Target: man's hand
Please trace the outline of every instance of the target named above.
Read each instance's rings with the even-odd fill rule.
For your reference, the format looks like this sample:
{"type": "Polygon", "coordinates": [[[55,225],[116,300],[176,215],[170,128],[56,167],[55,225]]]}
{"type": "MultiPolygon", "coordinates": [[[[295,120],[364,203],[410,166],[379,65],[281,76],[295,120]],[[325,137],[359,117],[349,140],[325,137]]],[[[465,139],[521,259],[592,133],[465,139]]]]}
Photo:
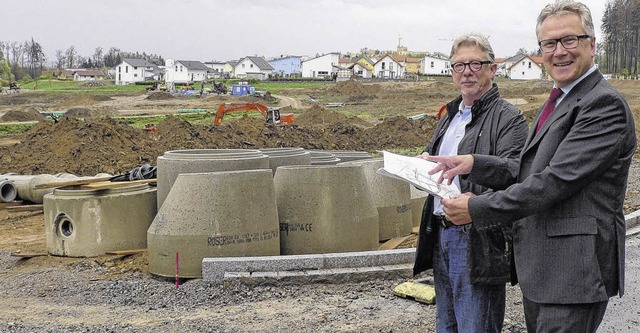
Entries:
{"type": "Polygon", "coordinates": [[[471,217],[468,210],[468,204],[469,198],[474,195],[468,192],[461,195],[455,198],[451,199],[441,199],[441,203],[442,203],[444,207],[444,211],[446,218],[456,225],[460,225],[467,224],[471,222],[471,217]]]}
{"type": "Polygon", "coordinates": [[[457,175],[470,173],[473,167],[474,159],[472,155],[441,156],[433,156],[422,154],[420,157],[430,161],[440,163],[436,167],[429,171],[428,174],[432,175],[437,173],[443,171],[437,182],[442,183],[446,179],[449,185],[453,182],[453,180],[457,175]]]}

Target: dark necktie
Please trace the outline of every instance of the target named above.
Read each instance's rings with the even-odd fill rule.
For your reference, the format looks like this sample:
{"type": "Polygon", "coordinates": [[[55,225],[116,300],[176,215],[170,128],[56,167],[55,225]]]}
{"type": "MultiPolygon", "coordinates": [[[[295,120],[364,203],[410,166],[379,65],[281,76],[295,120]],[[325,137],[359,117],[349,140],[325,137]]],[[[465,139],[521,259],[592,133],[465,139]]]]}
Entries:
{"type": "Polygon", "coordinates": [[[536,128],[536,134],[541,129],[547,119],[550,115],[554,109],[556,102],[557,98],[564,92],[557,88],[553,88],[545,105],[540,117],[538,124],[536,128]]]}

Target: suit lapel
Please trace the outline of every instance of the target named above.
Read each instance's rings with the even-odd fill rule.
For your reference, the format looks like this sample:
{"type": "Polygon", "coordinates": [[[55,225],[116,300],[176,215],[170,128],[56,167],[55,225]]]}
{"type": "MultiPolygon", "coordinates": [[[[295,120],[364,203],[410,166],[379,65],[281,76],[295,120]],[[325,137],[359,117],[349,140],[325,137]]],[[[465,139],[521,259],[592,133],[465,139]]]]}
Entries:
{"type": "Polygon", "coordinates": [[[547,132],[553,123],[567,115],[567,114],[587,93],[591,91],[596,84],[603,78],[598,69],[586,77],[571,90],[568,95],[564,97],[560,103],[555,108],[541,129],[536,134],[535,127],[539,120],[542,108],[540,108],[532,126],[530,131],[522,153],[524,155],[530,148],[535,146],[547,132]]]}

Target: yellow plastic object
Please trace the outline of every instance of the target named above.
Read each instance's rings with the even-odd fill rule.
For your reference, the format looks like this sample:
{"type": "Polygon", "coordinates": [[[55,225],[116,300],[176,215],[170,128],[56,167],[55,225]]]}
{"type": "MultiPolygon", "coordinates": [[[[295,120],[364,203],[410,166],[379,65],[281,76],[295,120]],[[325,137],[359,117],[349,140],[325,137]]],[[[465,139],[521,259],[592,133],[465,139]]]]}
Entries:
{"type": "Polygon", "coordinates": [[[428,304],[435,304],[435,290],[433,286],[426,284],[412,281],[408,281],[400,284],[393,289],[393,294],[397,296],[409,299],[428,304]]]}

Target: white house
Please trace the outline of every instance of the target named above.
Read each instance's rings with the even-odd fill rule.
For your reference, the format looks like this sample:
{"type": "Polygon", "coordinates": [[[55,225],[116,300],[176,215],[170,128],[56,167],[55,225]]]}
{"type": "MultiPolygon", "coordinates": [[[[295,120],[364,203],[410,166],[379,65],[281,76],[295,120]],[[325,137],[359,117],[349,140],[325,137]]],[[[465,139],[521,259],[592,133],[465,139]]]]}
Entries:
{"type": "Polygon", "coordinates": [[[374,73],[375,77],[383,79],[403,79],[405,75],[405,67],[399,62],[395,60],[392,56],[388,54],[384,56],[373,65],[374,69],[374,73]]]}
{"type": "Polygon", "coordinates": [[[301,65],[302,78],[332,78],[338,71],[338,66],[340,57],[339,53],[330,53],[322,55],[303,61],[301,65]]]}
{"type": "Polygon", "coordinates": [[[526,55],[522,55],[522,58],[515,62],[509,67],[507,67],[507,75],[510,79],[515,80],[528,80],[541,79],[543,76],[543,70],[541,66],[536,62],[534,58],[526,55]]]}
{"type": "Polygon", "coordinates": [[[209,68],[208,74],[208,78],[220,78],[229,77],[230,75],[230,70],[229,72],[225,71],[226,66],[226,62],[218,62],[215,61],[211,62],[206,62],[203,64],[209,68]]]}
{"type": "Polygon", "coordinates": [[[209,67],[205,66],[202,62],[198,61],[179,60],[167,59],[165,62],[166,71],[165,76],[165,81],[168,83],[180,83],[201,82],[206,80],[209,67]]]}
{"type": "Polygon", "coordinates": [[[248,56],[239,60],[237,64],[234,67],[234,74],[236,78],[247,79],[267,80],[273,73],[274,68],[262,57],[256,57],[248,56]]]}
{"type": "Polygon", "coordinates": [[[429,75],[451,75],[451,68],[449,59],[433,56],[426,56],[421,59],[421,66],[422,74],[429,75]]]}
{"type": "Polygon", "coordinates": [[[136,82],[141,82],[149,80],[160,79],[161,73],[160,69],[155,65],[143,59],[123,59],[122,63],[116,66],[115,73],[115,85],[123,85],[132,84],[136,82]]]}
{"type": "Polygon", "coordinates": [[[84,69],[80,70],[76,70],[73,75],[74,81],[88,81],[103,80],[106,76],[104,72],[102,70],[98,69],[84,69]]]}

